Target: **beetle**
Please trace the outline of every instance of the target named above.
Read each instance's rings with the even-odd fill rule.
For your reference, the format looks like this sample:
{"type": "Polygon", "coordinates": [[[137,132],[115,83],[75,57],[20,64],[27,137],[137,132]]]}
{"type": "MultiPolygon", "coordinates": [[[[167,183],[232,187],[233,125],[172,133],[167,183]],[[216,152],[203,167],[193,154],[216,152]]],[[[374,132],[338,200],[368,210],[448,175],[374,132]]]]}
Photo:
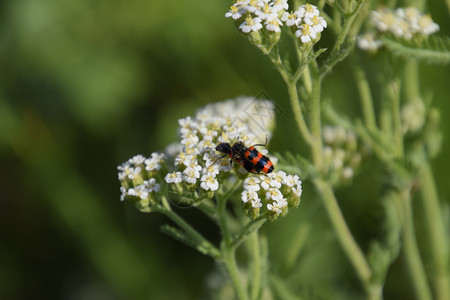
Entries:
{"type": "Polygon", "coordinates": [[[247,148],[243,142],[238,140],[232,146],[230,143],[226,142],[219,143],[216,147],[216,151],[223,153],[221,158],[228,156],[230,157],[230,164],[231,166],[233,161],[241,165],[249,172],[254,174],[258,174],[262,173],[266,174],[271,173],[274,169],[273,165],[269,158],[261,154],[255,147],[260,146],[265,146],[265,144],[256,144],[247,148]]]}

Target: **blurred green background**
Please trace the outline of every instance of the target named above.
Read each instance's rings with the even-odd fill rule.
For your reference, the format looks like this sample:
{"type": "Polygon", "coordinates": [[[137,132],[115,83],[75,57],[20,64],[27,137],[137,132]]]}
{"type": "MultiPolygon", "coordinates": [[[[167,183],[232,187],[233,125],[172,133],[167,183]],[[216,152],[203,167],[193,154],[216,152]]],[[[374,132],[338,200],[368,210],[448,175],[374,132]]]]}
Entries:
{"type": "MultiPolygon", "coordinates": [[[[223,17],[231,2],[226,1],[84,0],[8,0],[0,3],[0,293],[0,299],[207,299],[212,297],[209,291],[216,266],[212,260],[160,233],[159,228],[166,220],[160,215],[145,215],[120,201],[116,166],[136,154],[149,155],[177,139],[177,119],[193,114],[200,105],[242,95],[256,96],[262,92],[271,97],[285,112],[277,121],[277,129],[270,144],[270,152],[303,151],[301,141],[292,140],[292,119],[284,84],[267,59],[237,33],[232,21],[223,17]]],[[[352,291],[358,285],[334,238],[322,208],[310,185],[305,183],[302,204],[285,219],[265,225],[264,232],[269,239],[271,269],[307,290],[319,287],[324,291],[359,298],[352,291]],[[283,270],[284,258],[300,228],[309,228],[309,235],[295,270],[283,270]]],[[[358,241],[364,250],[371,235],[376,229],[372,214],[381,181],[378,162],[369,160],[351,186],[339,190],[342,209],[358,241]]],[[[342,62],[325,81],[323,94],[341,111],[353,116],[359,114],[355,89],[347,62],[342,62]]],[[[441,110],[443,134],[450,131],[450,110],[448,80],[450,73],[448,66],[422,66],[422,90],[433,97],[433,104],[441,110]]],[[[450,196],[450,142],[445,138],[442,152],[433,162],[441,198],[448,203],[450,196]]],[[[385,299],[409,298],[409,283],[400,257],[389,272],[385,299]]],[[[214,242],[219,240],[218,231],[201,215],[190,208],[179,212],[214,242]]],[[[450,19],[443,3],[435,1],[428,9],[441,28],[440,35],[450,35],[450,19]]],[[[325,33],[322,46],[330,46],[332,39],[325,33]]],[[[421,236],[419,217],[418,234],[419,243],[427,241],[421,236]]],[[[371,65],[371,58],[365,56],[364,61],[371,65]]]]}

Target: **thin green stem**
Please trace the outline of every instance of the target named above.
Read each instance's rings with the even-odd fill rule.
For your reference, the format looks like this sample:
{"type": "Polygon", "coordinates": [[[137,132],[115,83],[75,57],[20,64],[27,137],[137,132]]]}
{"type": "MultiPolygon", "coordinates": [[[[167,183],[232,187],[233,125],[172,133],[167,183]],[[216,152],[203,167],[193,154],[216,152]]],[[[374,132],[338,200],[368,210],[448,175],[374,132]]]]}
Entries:
{"type": "Polygon", "coordinates": [[[219,225],[223,236],[223,240],[222,243],[226,245],[228,248],[228,246],[231,242],[231,235],[228,224],[227,219],[226,206],[227,198],[223,196],[217,195],[217,214],[219,218],[219,225]]]}
{"type": "Polygon", "coordinates": [[[265,216],[266,215],[262,215],[257,218],[257,219],[249,221],[238,236],[231,242],[231,247],[236,248],[241,243],[251,234],[259,229],[267,220],[265,216]]]}
{"type": "Polygon", "coordinates": [[[417,299],[424,300],[431,300],[432,296],[428,284],[423,265],[420,256],[414,232],[414,223],[409,190],[403,190],[398,197],[400,204],[399,206],[401,210],[403,218],[403,250],[405,255],[405,259],[413,282],[413,286],[417,299]]]}
{"type": "Polygon", "coordinates": [[[358,13],[365,1],[363,0],[358,0],[356,6],[353,11],[349,14],[345,15],[344,23],[342,29],[342,30],[337,38],[336,42],[333,48],[333,51],[339,51],[340,48],[347,36],[355,18],[358,14],[358,13]]]}
{"type": "Polygon", "coordinates": [[[360,97],[365,126],[366,126],[369,131],[373,131],[377,129],[376,121],[374,105],[373,100],[371,94],[369,83],[363,69],[357,63],[353,63],[353,67],[356,79],[356,83],[360,97]]]}
{"type": "Polygon", "coordinates": [[[251,250],[251,256],[253,260],[252,270],[252,274],[251,299],[256,300],[260,298],[261,292],[261,256],[261,252],[259,240],[258,232],[254,231],[250,236],[251,250]]]}
{"type": "Polygon", "coordinates": [[[312,92],[312,80],[310,70],[308,66],[306,66],[303,71],[303,81],[305,88],[307,92],[307,93],[311,94],[312,92]]]}
{"type": "Polygon", "coordinates": [[[283,63],[279,54],[279,50],[277,46],[275,46],[273,51],[269,53],[264,52],[270,59],[273,64],[281,76],[284,81],[285,81],[288,85],[290,81],[290,77],[289,73],[283,63]]]}
{"type": "MultiPolygon", "coordinates": [[[[165,207],[158,206],[152,209],[152,211],[156,211],[161,213],[167,216],[190,236],[195,242],[198,245],[202,248],[205,249],[207,254],[217,259],[220,259],[221,255],[219,250],[214,246],[196,230],[190,225],[186,222],[177,214],[172,210],[165,207]]],[[[162,202],[166,202],[165,197],[163,197],[162,202]]]]}
{"type": "Polygon", "coordinates": [[[219,218],[219,226],[223,236],[221,245],[221,249],[222,259],[225,266],[227,270],[234,288],[236,295],[237,299],[242,300],[247,300],[248,296],[244,287],[242,283],[242,279],[239,273],[238,267],[235,258],[235,249],[237,248],[232,245],[232,239],[230,230],[228,224],[227,219],[226,206],[227,198],[223,196],[217,195],[217,214],[219,218]]]}
{"type": "Polygon", "coordinates": [[[420,99],[420,88],[419,73],[417,61],[411,60],[406,63],[404,74],[404,91],[405,99],[408,103],[415,100],[420,99]]]}
{"type": "Polygon", "coordinates": [[[388,87],[389,98],[391,105],[393,128],[393,140],[395,147],[395,153],[396,157],[403,157],[403,138],[401,118],[400,105],[400,80],[397,79],[390,83],[388,87]]]}
{"type": "Polygon", "coordinates": [[[356,273],[367,292],[370,293],[370,282],[372,275],[371,270],[361,250],[354,239],[346,223],[338,204],[332,189],[329,183],[321,179],[315,179],[314,183],[319,193],[321,194],[325,209],[332,224],[340,244],[356,272],[356,273]]]}
{"type": "Polygon", "coordinates": [[[223,261],[227,270],[233,285],[236,295],[237,299],[242,300],[247,300],[248,296],[246,291],[242,283],[242,279],[239,273],[239,270],[236,262],[235,255],[235,249],[230,248],[226,246],[222,248],[223,261]]]}
{"type": "Polygon", "coordinates": [[[424,210],[424,217],[426,222],[430,244],[432,263],[432,269],[434,273],[431,279],[434,287],[436,299],[443,300],[450,299],[450,284],[448,264],[448,251],[447,247],[448,239],[439,202],[439,200],[431,167],[428,162],[424,162],[420,173],[421,187],[421,197],[424,210]]]}
{"type": "Polygon", "coordinates": [[[322,152],[321,119],[321,103],[320,98],[321,78],[319,77],[313,81],[313,84],[310,120],[311,132],[313,139],[312,148],[312,152],[313,162],[317,170],[322,170],[323,158],[322,152]]]}
{"type": "Polygon", "coordinates": [[[288,83],[288,91],[291,104],[291,105],[297,125],[298,128],[301,134],[307,143],[311,145],[313,144],[313,138],[308,128],[304,118],[301,106],[299,101],[297,87],[296,83],[288,83]]]}

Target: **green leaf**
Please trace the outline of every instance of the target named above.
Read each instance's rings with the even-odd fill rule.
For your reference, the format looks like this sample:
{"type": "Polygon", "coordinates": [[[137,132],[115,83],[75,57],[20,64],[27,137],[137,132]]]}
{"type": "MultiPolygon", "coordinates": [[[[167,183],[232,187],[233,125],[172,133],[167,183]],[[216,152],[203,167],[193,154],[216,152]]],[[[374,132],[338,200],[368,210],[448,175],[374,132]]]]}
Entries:
{"type": "Polygon", "coordinates": [[[429,63],[438,64],[446,64],[450,63],[450,38],[448,37],[431,36],[427,39],[423,40],[413,39],[409,40],[410,41],[398,39],[392,36],[384,36],[380,38],[383,42],[385,47],[391,51],[394,55],[403,57],[406,59],[415,59],[429,63]]]}
{"type": "Polygon", "coordinates": [[[195,239],[190,236],[185,232],[179,229],[174,227],[167,224],[166,224],[162,226],[161,227],[161,231],[166,234],[175,239],[189,246],[206,255],[210,255],[210,252],[208,248],[203,246],[202,244],[197,243],[195,239]]]}

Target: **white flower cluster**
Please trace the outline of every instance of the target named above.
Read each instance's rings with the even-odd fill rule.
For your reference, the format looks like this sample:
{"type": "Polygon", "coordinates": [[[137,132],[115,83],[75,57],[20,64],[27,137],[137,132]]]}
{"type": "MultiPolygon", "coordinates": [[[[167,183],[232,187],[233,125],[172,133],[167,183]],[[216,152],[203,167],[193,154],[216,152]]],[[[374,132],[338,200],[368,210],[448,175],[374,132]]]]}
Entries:
{"type": "MultiPolygon", "coordinates": [[[[399,38],[403,38],[408,40],[417,35],[428,36],[438,31],[440,26],[433,21],[430,15],[424,15],[416,7],[407,7],[405,8],[398,8],[393,11],[387,8],[382,8],[371,12],[371,21],[378,31],[382,33],[390,33],[399,38]]],[[[376,39],[376,33],[368,33],[358,37],[358,47],[364,50],[376,50],[382,46],[382,42],[376,39]]]]}
{"type": "Polygon", "coordinates": [[[409,39],[415,34],[419,34],[427,36],[439,30],[439,25],[433,22],[430,15],[423,15],[416,7],[409,7],[405,8],[399,8],[394,11],[384,8],[372,12],[371,19],[377,29],[382,32],[389,32],[398,37],[409,39]]]}
{"type": "Polygon", "coordinates": [[[296,35],[304,44],[317,39],[318,35],[327,27],[327,23],[323,17],[319,16],[319,11],[316,6],[309,4],[301,5],[296,11],[288,12],[289,6],[286,0],[237,0],[230,8],[224,17],[232,17],[238,24],[240,30],[245,33],[256,32],[264,28],[268,31],[277,33],[281,32],[281,27],[284,24],[289,27],[294,28],[296,35]]]}
{"type": "Polygon", "coordinates": [[[238,139],[249,145],[266,139],[264,133],[270,130],[274,122],[273,104],[267,100],[256,100],[252,98],[243,97],[235,100],[229,100],[222,102],[208,105],[198,111],[194,118],[189,117],[179,120],[181,143],[181,150],[174,159],[175,171],[166,175],[164,180],[168,183],[178,184],[176,189],[181,190],[181,183],[189,184],[191,189],[197,185],[203,190],[216,192],[219,188],[218,176],[224,172],[230,172],[231,168],[228,159],[220,160],[221,154],[215,150],[217,143],[222,142],[234,143],[238,139]],[[266,116],[263,120],[253,118],[262,112],[266,116]]]}
{"type": "Polygon", "coordinates": [[[382,41],[377,39],[377,35],[373,32],[369,32],[361,35],[357,37],[356,41],[359,48],[363,50],[370,51],[374,51],[378,49],[383,45],[382,41]]]}
{"type": "MultiPolygon", "coordinates": [[[[245,181],[242,196],[244,208],[251,218],[256,218],[262,214],[271,220],[286,214],[288,206],[298,206],[302,190],[299,178],[280,171],[267,174],[253,175],[249,173],[238,163],[230,164],[230,158],[215,150],[218,143],[234,143],[238,140],[249,146],[266,140],[274,124],[275,111],[273,103],[268,100],[258,100],[248,97],[241,97],[222,102],[210,104],[197,111],[194,117],[188,117],[179,120],[180,144],[170,145],[166,148],[166,155],[153,153],[149,159],[139,154],[118,167],[122,193],[121,200],[129,199],[134,200],[139,210],[148,212],[160,197],[157,193],[161,190],[166,191],[165,186],[160,188],[160,184],[168,185],[171,191],[181,196],[179,201],[200,201],[206,198],[212,199],[215,193],[230,177],[231,172],[238,171],[238,177],[249,175],[245,181]]],[[[272,158],[272,163],[276,165],[276,160],[272,158]]],[[[263,154],[265,149],[259,149],[263,154]]]]}
{"type": "Polygon", "coordinates": [[[164,155],[159,153],[152,153],[150,158],[147,158],[142,155],[137,155],[131,158],[119,166],[118,167],[119,172],[118,177],[121,183],[121,201],[128,199],[134,200],[139,209],[146,211],[150,208],[148,207],[155,202],[153,193],[160,191],[160,184],[156,181],[158,173],[164,163],[164,155]]]}
{"type": "Polygon", "coordinates": [[[402,130],[404,134],[409,133],[407,132],[415,133],[421,130],[425,124],[426,114],[426,109],[424,104],[422,100],[418,99],[407,102],[404,104],[401,110],[402,130]]]}
{"type": "Polygon", "coordinates": [[[354,175],[354,171],[360,164],[362,157],[358,149],[358,143],[357,138],[354,132],[346,130],[342,127],[324,126],[322,133],[324,143],[323,152],[325,159],[325,164],[329,166],[330,180],[334,183],[341,181],[349,181],[354,175]]]}
{"type": "Polygon", "coordinates": [[[302,183],[297,175],[287,175],[283,170],[265,175],[261,175],[247,178],[244,182],[244,189],[241,194],[241,198],[244,204],[244,211],[248,214],[250,218],[256,218],[262,214],[266,213],[267,218],[270,220],[274,220],[280,216],[286,215],[288,211],[288,207],[296,207],[299,205],[302,192],[302,183]]]}

